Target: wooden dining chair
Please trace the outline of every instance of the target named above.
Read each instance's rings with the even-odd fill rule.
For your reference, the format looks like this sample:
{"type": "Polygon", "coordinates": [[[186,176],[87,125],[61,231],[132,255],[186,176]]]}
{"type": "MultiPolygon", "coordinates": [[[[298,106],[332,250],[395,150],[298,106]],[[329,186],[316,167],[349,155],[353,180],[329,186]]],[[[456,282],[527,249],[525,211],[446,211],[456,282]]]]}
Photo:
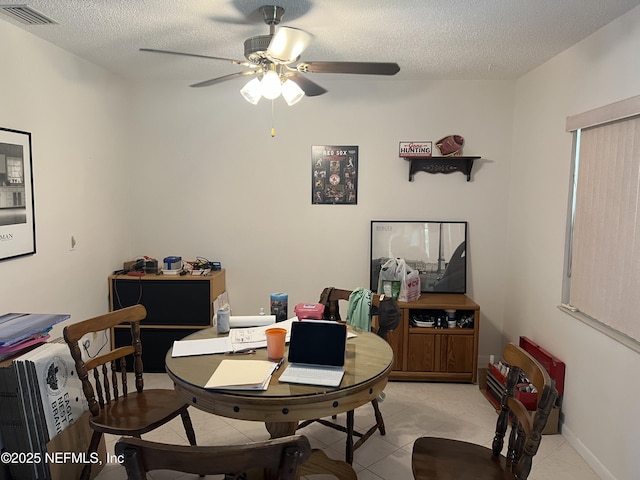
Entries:
{"type": "Polygon", "coordinates": [[[494,439],[490,448],[457,440],[433,437],[423,437],[416,440],[413,447],[412,460],[413,477],[418,480],[474,480],[478,479],[493,480],[526,480],[530,472],[533,458],[537,453],[541,440],[541,435],[558,395],[552,380],[546,370],[527,352],[514,344],[509,343],[505,348],[503,354],[504,361],[510,365],[507,382],[502,398],[494,439]],[[517,397],[516,390],[523,380],[523,374],[538,392],[537,410],[529,413],[517,397]],[[506,455],[501,455],[509,422],[511,426],[506,455]]]}
{"type": "MultiPolygon", "coordinates": [[[[173,389],[144,389],[143,368],[141,357],[142,348],[139,323],[146,317],[146,308],[141,305],[134,305],[64,327],[63,336],[70,349],[90,412],[89,423],[93,433],[88,450],[90,459],[92,452],[96,452],[103,434],[125,435],[137,437],[167,423],[180,414],[190,445],[196,445],[196,438],[186,404],[173,389]],[[128,323],[131,329],[131,345],[126,345],[84,360],[81,353],[79,342],[85,335],[110,329],[115,326],[128,323]],[[129,392],[127,382],[126,357],[132,357],[133,370],[135,381],[135,392],[129,392]],[[89,378],[89,373],[93,370],[94,384],[89,378]]],[[[83,469],[81,479],[86,480],[90,477],[91,464],[87,463],[83,469]]]]}
{"type": "MultiPolygon", "coordinates": [[[[298,429],[305,427],[316,422],[328,427],[341,431],[347,434],[345,450],[345,461],[352,465],[354,452],[359,447],[378,430],[381,435],[386,435],[384,421],[379,406],[379,402],[378,398],[374,398],[371,403],[374,412],[375,424],[365,432],[360,432],[355,429],[355,425],[354,410],[348,411],[346,415],[346,427],[332,421],[323,418],[306,420],[299,424],[298,429]],[[354,437],[358,438],[354,443],[354,437]]],[[[323,291],[320,297],[319,303],[325,305],[325,309],[323,319],[335,321],[343,321],[340,315],[339,301],[344,301],[348,302],[352,291],[327,287],[323,291]]],[[[380,295],[372,294],[372,307],[376,307],[380,305],[380,295]]],[[[331,417],[335,420],[336,416],[331,417]]],[[[391,328],[384,333],[393,329],[391,328]]]]}
{"type": "Polygon", "coordinates": [[[308,439],[301,435],[291,436],[247,444],[223,446],[198,446],[172,445],[148,441],[137,438],[121,437],[115,446],[115,452],[123,461],[128,480],[143,480],[147,478],[146,473],[155,470],[169,470],[182,473],[196,474],[202,476],[206,475],[225,474],[225,479],[245,478],[243,473],[258,469],[266,469],[277,473],[277,480],[292,480],[297,478],[298,467],[310,457],[311,449],[308,439]]]}

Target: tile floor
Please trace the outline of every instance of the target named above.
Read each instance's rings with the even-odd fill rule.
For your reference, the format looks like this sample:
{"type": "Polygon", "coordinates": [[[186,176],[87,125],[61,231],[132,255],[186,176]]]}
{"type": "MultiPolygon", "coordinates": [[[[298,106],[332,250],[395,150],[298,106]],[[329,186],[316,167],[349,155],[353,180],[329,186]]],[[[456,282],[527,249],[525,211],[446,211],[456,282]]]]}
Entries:
{"type": "MultiPolygon", "coordinates": [[[[420,436],[429,435],[460,439],[490,446],[496,419],[496,414],[476,385],[462,384],[398,382],[389,382],[385,390],[386,398],[380,405],[387,431],[385,437],[376,433],[355,452],[353,466],[360,480],[397,480],[412,479],[411,464],[411,451],[414,440],[420,436]]],[[[534,459],[530,480],[599,480],[593,471],[561,435],[544,435],[538,454],[534,459]]],[[[234,420],[213,415],[191,408],[190,412],[199,445],[244,443],[268,439],[268,435],[262,423],[234,420]]],[[[334,458],[344,459],[344,433],[313,423],[299,432],[307,435],[313,448],[323,448],[328,455],[334,458]]],[[[168,443],[187,444],[180,418],[142,437],[147,439],[168,443]]],[[[374,424],[372,407],[366,404],[355,411],[356,428],[362,430],[374,424]]],[[[98,475],[97,480],[126,480],[124,468],[116,464],[110,464],[98,475]]],[[[199,476],[166,471],[157,471],[149,474],[152,480],[196,480],[199,476]]],[[[150,388],[171,388],[171,382],[165,374],[145,374],[145,387],[150,388]]],[[[116,437],[107,436],[107,451],[112,453],[116,437]]],[[[314,480],[334,477],[313,476],[314,480]]],[[[345,415],[339,415],[338,421],[345,421],[345,415]]],[[[222,477],[205,477],[210,480],[222,477]]]]}

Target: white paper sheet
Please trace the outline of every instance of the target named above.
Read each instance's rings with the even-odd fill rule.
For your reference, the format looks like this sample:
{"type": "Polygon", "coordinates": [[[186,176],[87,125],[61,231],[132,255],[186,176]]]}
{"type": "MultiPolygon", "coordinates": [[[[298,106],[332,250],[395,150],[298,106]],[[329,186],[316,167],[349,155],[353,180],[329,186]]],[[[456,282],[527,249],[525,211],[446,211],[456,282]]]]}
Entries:
{"type": "Polygon", "coordinates": [[[254,316],[230,316],[229,323],[231,328],[244,328],[269,325],[276,323],[276,315],[256,315],[254,316]]]}
{"type": "Polygon", "coordinates": [[[287,343],[290,339],[292,321],[297,321],[297,317],[294,317],[288,320],[269,325],[247,328],[231,329],[229,335],[233,347],[233,351],[260,348],[266,348],[266,330],[269,328],[282,328],[287,331],[286,338],[287,343]]]}
{"type": "MultiPolygon", "coordinates": [[[[266,330],[269,328],[283,328],[287,331],[286,338],[287,344],[290,340],[291,330],[291,326],[294,321],[298,321],[297,316],[285,321],[262,326],[246,328],[232,328],[227,337],[222,337],[192,340],[184,340],[174,341],[173,346],[172,357],[180,357],[243,351],[253,349],[266,348],[266,330]]],[[[347,338],[351,338],[357,335],[349,330],[347,334],[347,338]]]]}
{"type": "Polygon", "coordinates": [[[201,355],[221,353],[232,351],[233,349],[230,337],[217,337],[219,338],[214,338],[191,340],[186,340],[174,341],[172,353],[172,357],[177,357],[201,355]]]}

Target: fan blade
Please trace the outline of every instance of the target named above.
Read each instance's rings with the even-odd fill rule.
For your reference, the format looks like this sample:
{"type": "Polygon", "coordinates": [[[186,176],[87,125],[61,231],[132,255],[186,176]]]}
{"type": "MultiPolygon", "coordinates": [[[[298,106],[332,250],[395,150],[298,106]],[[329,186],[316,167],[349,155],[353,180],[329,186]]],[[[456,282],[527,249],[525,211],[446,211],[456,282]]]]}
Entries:
{"type": "Polygon", "coordinates": [[[188,56],[192,57],[210,59],[226,61],[234,64],[251,67],[255,66],[249,62],[245,61],[230,59],[221,57],[217,57],[205,55],[188,53],[172,51],[144,48],[140,48],[140,51],[156,53],[170,54],[175,55],[188,56]]]}
{"type": "Polygon", "coordinates": [[[319,61],[314,62],[304,62],[297,65],[297,71],[304,73],[331,73],[354,74],[389,75],[394,75],[400,71],[400,66],[396,63],[374,62],[345,62],[319,61]]]}
{"type": "Polygon", "coordinates": [[[273,36],[266,51],[266,55],[273,63],[290,63],[298,59],[301,54],[307,47],[313,38],[311,34],[303,30],[289,27],[280,27],[273,36]]]}
{"type": "Polygon", "coordinates": [[[305,95],[309,97],[322,95],[328,91],[324,88],[300,74],[295,73],[291,75],[287,75],[287,78],[291,79],[295,83],[304,91],[305,95]]]}
{"type": "Polygon", "coordinates": [[[220,83],[229,80],[258,73],[261,70],[247,70],[249,71],[238,72],[209,80],[190,85],[190,87],[204,87],[220,83]]]}

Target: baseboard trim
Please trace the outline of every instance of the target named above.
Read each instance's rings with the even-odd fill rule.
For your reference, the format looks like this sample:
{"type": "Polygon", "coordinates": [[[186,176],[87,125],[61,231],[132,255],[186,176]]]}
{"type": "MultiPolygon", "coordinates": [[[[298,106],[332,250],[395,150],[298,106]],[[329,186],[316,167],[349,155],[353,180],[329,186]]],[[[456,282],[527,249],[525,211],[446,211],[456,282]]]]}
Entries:
{"type": "Polygon", "coordinates": [[[618,480],[598,459],[566,425],[562,425],[562,434],[569,443],[602,480],[618,480]]]}

